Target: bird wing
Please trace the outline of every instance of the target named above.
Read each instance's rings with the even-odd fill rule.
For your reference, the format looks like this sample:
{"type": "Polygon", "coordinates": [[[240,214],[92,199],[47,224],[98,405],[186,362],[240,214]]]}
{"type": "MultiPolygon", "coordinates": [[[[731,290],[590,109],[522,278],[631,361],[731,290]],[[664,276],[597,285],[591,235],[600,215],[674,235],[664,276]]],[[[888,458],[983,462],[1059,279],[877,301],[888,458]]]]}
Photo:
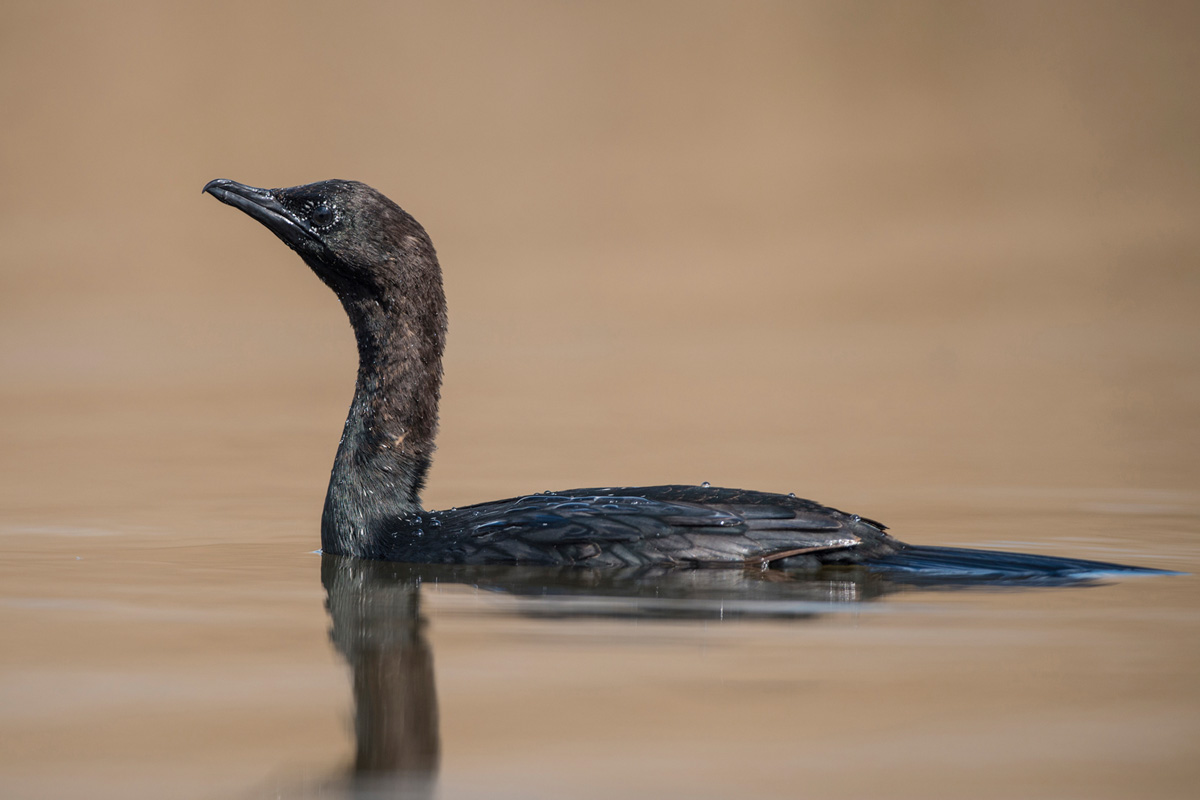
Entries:
{"type": "MultiPolygon", "coordinates": [[[[812,502],[788,496],[708,487],[665,486],[657,487],[588,489],[531,495],[436,513],[438,537],[446,546],[439,559],[479,563],[570,564],[592,566],[636,566],[648,564],[703,564],[762,563],[799,554],[854,548],[862,542],[852,517],[812,502]]],[[[387,557],[405,561],[401,552],[387,557]]]]}

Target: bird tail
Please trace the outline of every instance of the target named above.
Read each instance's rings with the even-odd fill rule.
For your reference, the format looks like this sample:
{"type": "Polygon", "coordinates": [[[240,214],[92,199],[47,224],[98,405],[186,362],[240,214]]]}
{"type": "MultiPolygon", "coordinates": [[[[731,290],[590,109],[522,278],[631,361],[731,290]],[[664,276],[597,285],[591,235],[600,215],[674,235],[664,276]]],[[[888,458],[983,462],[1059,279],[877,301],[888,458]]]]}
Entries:
{"type": "Polygon", "coordinates": [[[1079,582],[1125,576],[1182,574],[1170,571],[1088,560],[1031,554],[962,548],[930,546],[908,546],[896,553],[873,559],[866,565],[869,569],[902,579],[906,582],[926,580],[936,582],[986,582],[1041,583],[1051,584],[1079,582]]]}

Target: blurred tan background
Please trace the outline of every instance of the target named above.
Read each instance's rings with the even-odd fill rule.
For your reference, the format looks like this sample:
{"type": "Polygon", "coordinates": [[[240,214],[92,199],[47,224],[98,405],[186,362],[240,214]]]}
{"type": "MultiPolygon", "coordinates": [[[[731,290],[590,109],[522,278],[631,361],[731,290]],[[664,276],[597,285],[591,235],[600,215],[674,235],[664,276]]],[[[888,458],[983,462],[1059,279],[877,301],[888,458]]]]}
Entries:
{"type": "Polygon", "coordinates": [[[708,481],[804,494],[894,520],[912,512],[901,498],[949,487],[1044,487],[1109,495],[1114,489],[1194,490],[1199,461],[1200,11],[1194,3],[117,3],[7,2],[0,46],[0,500],[10,518],[167,524],[209,535],[233,503],[262,499],[264,524],[298,525],[312,535],[354,374],[353,340],[336,300],[273,236],[199,192],[215,176],[275,187],[334,177],[361,179],[384,191],[425,223],[441,254],[452,312],[440,448],[426,498],[433,507],[571,485],[708,481]]]}

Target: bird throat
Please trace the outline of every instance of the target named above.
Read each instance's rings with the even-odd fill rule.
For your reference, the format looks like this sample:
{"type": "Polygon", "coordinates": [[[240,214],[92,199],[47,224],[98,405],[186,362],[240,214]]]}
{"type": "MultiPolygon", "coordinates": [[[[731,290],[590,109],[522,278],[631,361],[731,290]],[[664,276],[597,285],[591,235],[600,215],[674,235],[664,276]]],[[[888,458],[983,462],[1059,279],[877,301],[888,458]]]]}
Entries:
{"type": "Polygon", "coordinates": [[[387,531],[382,529],[391,520],[422,511],[420,495],[435,447],[444,339],[444,302],[438,296],[433,315],[413,307],[413,299],[398,295],[377,297],[339,295],[354,329],[360,358],[355,392],[332,471],[322,519],[323,551],[357,556],[387,531]]]}

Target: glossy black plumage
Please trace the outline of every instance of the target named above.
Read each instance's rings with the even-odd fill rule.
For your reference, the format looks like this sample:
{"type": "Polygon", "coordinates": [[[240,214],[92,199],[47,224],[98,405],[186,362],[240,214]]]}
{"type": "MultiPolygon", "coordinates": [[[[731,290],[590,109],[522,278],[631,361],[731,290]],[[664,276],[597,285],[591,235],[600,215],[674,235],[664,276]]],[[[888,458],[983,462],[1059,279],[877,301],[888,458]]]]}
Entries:
{"type": "Polygon", "coordinates": [[[707,565],[720,563],[763,564],[788,558],[793,566],[895,553],[901,546],[877,524],[798,498],[769,493],[696,486],[661,486],[657,487],[583,489],[526,496],[444,511],[416,513],[381,523],[374,549],[362,555],[389,560],[471,564],[514,563],[592,567],[628,567],[655,564],[707,565]]]}
{"type": "Polygon", "coordinates": [[[211,181],[203,190],[257,219],[294,250],[339,297],[353,327],[360,358],[355,393],[334,464],[322,517],[322,548],[326,553],[411,562],[457,564],[518,564],[604,568],[655,565],[702,565],[814,567],[824,564],[875,563],[902,571],[1024,573],[1138,571],[1115,565],[1014,554],[907,546],[888,535],[880,524],[793,496],[701,486],[583,489],[526,496],[445,511],[425,511],[419,498],[434,448],[447,316],[440,268],[430,237],[417,221],[380,193],[363,183],[335,180],[282,189],[261,189],[222,179],[211,181]]]}

